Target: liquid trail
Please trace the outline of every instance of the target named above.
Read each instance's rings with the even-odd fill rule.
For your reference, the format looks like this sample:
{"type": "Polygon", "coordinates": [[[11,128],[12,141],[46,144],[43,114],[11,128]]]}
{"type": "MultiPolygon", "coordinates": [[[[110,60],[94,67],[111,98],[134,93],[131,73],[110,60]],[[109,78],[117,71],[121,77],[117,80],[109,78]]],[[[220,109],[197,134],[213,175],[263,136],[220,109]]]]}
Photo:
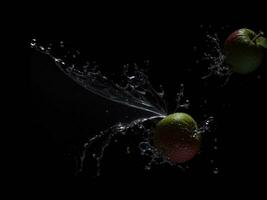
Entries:
{"type": "Polygon", "coordinates": [[[77,59],[77,52],[69,54],[65,53],[67,47],[65,47],[63,42],[61,41],[59,46],[53,48],[51,44],[46,46],[38,43],[36,39],[31,40],[31,47],[49,56],[64,73],[78,84],[89,91],[93,93],[111,101],[152,113],[159,116],[166,116],[167,112],[166,107],[166,103],[163,97],[164,95],[164,90],[159,92],[155,90],[146,74],[136,65],[134,70],[131,73],[128,65],[125,65],[123,71],[121,79],[125,80],[126,84],[122,85],[115,83],[102,74],[97,65],[94,63],[87,62],[82,64],[77,64],[76,57],[77,59]],[[52,50],[56,48],[57,50],[57,56],[52,50]]]}
{"type": "Polygon", "coordinates": [[[208,47],[203,54],[202,60],[207,62],[209,66],[208,68],[208,72],[204,77],[203,75],[202,79],[206,79],[210,77],[216,77],[223,78],[224,80],[222,86],[226,85],[228,82],[233,72],[225,62],[225,56],[223,52],[222,45],[221,47],[222,43],[221,41],[216,34],[210,35],[212,34],[207,34],[206,37],[206,43],[208,47]]]}
{"type": "MultiPolygon", "coordinates": [[[[138,138],[138,144],[134,146],[139,150],[140,156],[146,157],[147,161],[145,165],[145,170],[150,170],[153,165],[159,165],[164,163],[184,169],[181,165],[175,165],[159,151],[154,147],[152,139],[153,133],[153,128],[158,121],[165,117],[168,113],[166,103],[164,99],[164,92],[163,87],[160,92],[155,90],[149,80],[148,76],[136,65],[133,70],[129,70],[129,65],[124,66],[122,74],[122,78],[126,82],[123,84],[116,83],[101,73],[97,64],[93,62],[80,62],[80,52],[67,47],[62,41],[58,44],[42,44],[35,39],[33,39],[30,44],[32,48],[49,56],[55,62],[59,69],[78,84],[87,90],[93,93],[111,101],[148,112],[155,114],[150,117],[136,119],[129,123],[118,123],[107,129],[97,134],[84,143],[82,152],[78,158],[77,167],[77,175],[85,170],[84,164],[86,159],[90,157],[96,160],[96,174],[98,177],[101,173],[101,162],[107,149],[111,143],[116,142],[119,136],[126,137],[134,136],[138,138]]],[[[176,107],[174,112],[179,112],[180,109],[188,109],[190,105],[190,101],[184,97],[184,84],[181,84],[176,98],[176,107]]],[[[211,125],[214,120],[210,117],[200,124],[198,131],[204,134],[211,132],[211,125]]],[[[216,67],[221,66],[221,60],[207,55],[206,56],[213,60],[216,65],[212,64],[210,70],[214,73],[220,74],[216,67]]],[[[133,150],[131,146],[127,146],[126,153],[130,154],[133,150]]]]}
{"type": "MultiPolygon", "coordinates": [[[[85,144],[81,155],[79,158],[77,174],[83,171],[84,167],[84,162],[87,157],[92,156],[96,161],[96,176],[101,175],[101,162],[104,156],[105,151],[113,141],[113,143],[117,140],[118,136],[131,137],[133,136],[138,138],[139,142],[137,146],[138,147],[140,156],[144,156],[148,159],[144,167],[145,170],[150,170],[153,165],[169,164],[169,165],[178,167],[183,170],[185,170],[183,165],[176,164],[172,162],[159,151],[153,144],[153,139],[152,141],[153,133],[153,128],[157,122],[164,117],[158,116],[152,116],[154,117],[143,118],[135,120],[129,123],[119,123],[111,127],[91,138],[85,144]],[[96,143],[100,143],[100,149],[94,150],[93,145],[96,143]]],[[[214,121],[213,117],[210,117],[201,124],[199,129],[195,131],[202,134],[211,131],[211,126],[214,121]]],[[[128,154],[133,151],[133,147],[127,146],[126,151],[128,154]]]]}

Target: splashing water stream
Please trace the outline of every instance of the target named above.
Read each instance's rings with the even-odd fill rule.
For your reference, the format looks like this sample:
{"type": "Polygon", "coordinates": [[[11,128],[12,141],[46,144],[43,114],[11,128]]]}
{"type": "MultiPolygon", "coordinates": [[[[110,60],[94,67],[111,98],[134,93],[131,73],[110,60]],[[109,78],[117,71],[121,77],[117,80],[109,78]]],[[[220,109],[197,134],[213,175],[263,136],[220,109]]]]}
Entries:
{"type": "MultiPolygon", "coordinates": [[[[161,116],[166,116],[167,112],[166,108],[166,104],[163,98],[164,94],[164,91],[157,92],[153,87],[145,73],[140,69],[136,65],[132,75],[130,72],[128,65],[125,65],[123,71],[122,78],[126,80],[126,84],[127,85],[123,86],[110,80],[105,76],[101,72],[98,68],[98,65],[91,63],[87,62],[81,65],[74,64],[66,61],[67,59],[66,55],[63,56],[63,58],[53,55],[51,48],[45,47],[37,43],[36,39],[33,39],[31,43],[31,47],[49,56],[53,59],[56,64],[64,73],[78,84],[83,87],[89,91],[106,99],[125,105],[149,112],[161,116]]],[[[61,40],[60,45],[61,51],[63,51],[65,47],[61,40]]],[[[75,54],[71,55],[74,59],[76,58],[75,54]]]]}
{"type": "Polygon", "coordinates": [[[223,77],[224,79],[224,83],[221,85],[223,86],[228,82],[233,72],[230,69],[225,63],[225,56],[222,49],[221,44],[221,42],[217,35],[217,34],[212,35],[208,34],[206,35],[207,39],[206,43],[213,48],[209,48],[211,49],[211,51],[203,53],[203,57],[202,60],[204,60],[208,61],[209,65],[208,70],[208,74],[202,77],[203,80],[208,78],[212,76],[223,77]]]}
{"type": "MultiPolygon", "coordinates": [[[[97,134],[91,138],[84,144],[82,152],[78,160],[77,173],[83,172],[84,166],[84,160],[90,155],[96,160],[97,176],[99,176],[101,171],[101,161],[108,146],[116,140],[117,136],[135,136],[139,137],[138,148],[141,156],[145,156],[149,158],[145,168],[146,170],[150,170],[152,165],[166,163],[175,166],[154,147],[152,143],[153,126],[161,119],[165,117],[168,113],[166,103],[164,99],[164,91],[162,87],[160,92],[156,91],[150,82],[148,76],[136,65],[131,73],[128,65],[123,66],[122,79],[125,80],[125,84],[116,83],[108,78],[100,72],[98,65],[94,63],[87,62],[80,64],[79,59],[80,52],[76,50],[72,50],[64,45],[62,41],[58,44],[41,44],[34,38],[30,43],[31,48],[47,55],[56,63],[60,70],[82,87],[93,93],[111,101],[151,113],[154,116],[136,119],[129,123],[118,123],[107,129],[97,134]],[[91,148],[95,143],[99,143],[99,149],[95,150],[91,148]],[[133,131],[138,127],[139,131],[133,131]],[[146,126],[147,122],[151,125],[146,126]]],[[[177,93],[175,112],[182,108],[188,109],[190,105],[189,100],[184,98],[184,85],[180,84],[180,89],[177,93]]],[[[214,57],[208,54],[204,55],[214,62],[209,69],[212,73],[216,73],[219,75],[224,74],[224,70],[218,70],[218,66],[222,66],[222,55],[214,57]]],[[[197,131],[204,133],[211,131],[210,125],[213,121],[212,116],[202,123],[197,131]]],[[[132,149],[128,145],[126,151],[129,155],[132,149]]],[[[217,46],[219,40],[213,39],[217,46]]],[[[213,74],[208,74],[205,78],[213,74]]],[[[216,169],[216,174],[219,172],[216,169]]]]}

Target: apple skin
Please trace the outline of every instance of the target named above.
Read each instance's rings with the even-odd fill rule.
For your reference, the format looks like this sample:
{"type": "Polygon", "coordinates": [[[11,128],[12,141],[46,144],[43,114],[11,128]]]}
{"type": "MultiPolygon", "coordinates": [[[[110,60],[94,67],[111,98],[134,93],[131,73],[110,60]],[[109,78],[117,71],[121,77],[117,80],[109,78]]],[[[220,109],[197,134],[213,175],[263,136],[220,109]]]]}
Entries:
{"type": "Polygon", "coordinates": [[[169,115],[160,121],[156,126],[153,138],[154,144],[170,161],[176,164],[179,163],[183,163],[190,160],[199,152],[200,148],[201,140],[201,134],[194,131],[197,129],[197,124],[193,118],[189,115],[185,113],[175,113],[170,115],[169,115]]]}
{"type": "Polygon", "coordinates": [[[253,31],[249,29],[244,28],[236,31],[229,35],[229,36],[226,40],[224,45],[224,49],[225,61],[234,72],[241,74],[247,74],[254,71],[259,67],[263,60],[264,54],[263,48],[261,46],[258,42],[257,38],[257,34],[253,31]]]}

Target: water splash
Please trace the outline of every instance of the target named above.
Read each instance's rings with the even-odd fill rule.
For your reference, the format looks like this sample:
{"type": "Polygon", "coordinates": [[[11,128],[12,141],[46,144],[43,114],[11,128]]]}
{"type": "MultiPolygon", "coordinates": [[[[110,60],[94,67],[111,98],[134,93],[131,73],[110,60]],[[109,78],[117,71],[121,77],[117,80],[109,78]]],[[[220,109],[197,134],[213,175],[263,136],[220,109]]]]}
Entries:
{"type": "Polygon", "coordinates": [[[215,129],[211,128],[214,124],[214,120],[215,121],[213,116],[211,116],[209,117],[201,123],[200,124],[198,129],[196,130],[195,131],[201,134],[205,134],[210,132],[215,129]]]}
{"type": "MultiPolygon", "coordinates": [[[[85,158],[90,154],[91,156],[95,158],[96,162],[96,170],[97,168],[96,176],[99,176],[101,171],[101,161],[104,155],[105,150],[109,146],[111,142],[115,142],[118,136],[137,136],[141,137],[138,147],[139,147],[141,155],[151,156],[151,163],[156,161],[158,157],[159,158],[164,158],[160,154],[156,148],[151,145],[151,129],[144,126],[147,121],[154,123],[158,120],[164,118],[161,116],[153,116],[153,117],[137,119],[129,123],[119,123],[101,132],[93,137],[89,139],[89,141],[85,143],[82,153],[79,160],[80,160],[78,167],[77,173],[83,172],[85,158]],[[101,148],[96,150],[92,149],[92,145],[96,143],[101,143],[98,146],[101,148]]],[[[126,150],[129,155],[131,151],[131,147],[127,146],[126,150]]],[[[150,162],[147,166],[151,165],[150,162]]]]}
{"type": "Polygon", "coordinates": [[[166,103],[163,97],[164,95],[164,90],[158,92],[154,89],[147,76],[136,64],[133,71],[129,70],[129,65],[125,65],[123,68],[122,78],[121,76],[122,83],[116,83],[102,74],[97,64],[88,62],[82,63],[77,62],[79,53],[79,51],[74,52],[69,50],[61,40],[59,45],[51,47],[51,45],[42,45],[34,38],[30,43],[31,47],[49,56],[64,73],[78,84],[91,92],[104,98],[127,106],[132,107],[161,116],[166,116],[167,112],[166,107],[166,103]]]}
{"type": "MultiPolygon", "coordinates": [[[[127,146],[126,149],[126,154],[136,151],[136,146],[139,151],[139,155],[146,158],[146,162],[144,165],[144,169],[148,171],[154,166],[165,164],[176,167],[186,172],[186,166],[183,166],[183,164],[176,164],[171,161],[161,152],[153,145],[153,128],[157,122],[163,118],[162,116],[154,116],[152,117],[144,118],[135,120],[129,123],[119,123],[111,127],[91,138],[84,145],[81,156],[80,155],[78,164],[77,169],[77,174],[83,172],[84,166],[84,162],[87,157],[93,157],[96,162],[96,176],[101,176],[101,162],[104,156],[106,149],[110,146],[112,142],[116,143],[118,136],[129,137],[134,137],[138,138],[138,144],[133,147],[127,146]],[[94,149],[93,147],[95,143],[100,143],[100,149],[94,149]]],[[[199,133],[204,134],[212,130],[211,125],[214,121],[214,117],[210,117],[204,121],[200,124],[200,128],[195,131],[199,133]]]]}
{"type": "Polygon", "coordinates": [[[185,99],[184,92],[184,84],[182,83],[181,82],[180,87],[177,93],[176,94],[176,107],[174,111],[175,112],[179,111],[179,109],[184,108],[184,109],[188,109],[190,105],[190,103],[189,99],[185,99]]]}
{"type": "Polygon", "coordinates": [[[222,49],[221,44],[222,44],[217,34],[212,35],[208,34],[206,36],[207,40],[206,41],[208,47],[206,51],[207,52],[202,53],[204,54],[202,59],[203,61],[207,61],[209,65],[208,70],[208,74],[202,77],[202,79],[206,79],[212,76],[223,78],[225,79],[224,84],[222,85],[224,85],[228,82],[230,77],[233,72],[230,70],[229,66],[226,65],[225,60],[225,56],[222,49]]]}
{"type": "MultiPolygon", "coordinates": [[[[83,172],[85,160],[91,157],[96,161],[96,176],[101,175],[101,162],[107,149],[111,143],[115,143],[120,139],[119,136],[126,137],[134,136],[138,138],[138,144],[133,147],[127,146],[125,149],[126,154],[130,155],[137,148],[141,157],[146,157],[146,163],[143,168],[148,171],[155,165],[160,165],[165,163],[179,168],[185,171],[187,166],[178,165],[174,164],[163,155],[158,149],[154,147],[152,140],[153,128],[158,121],[166,116],[168,112],[164,98],[164,91],[162,86],[160,86],[160,91],[156,91],[153,87],[144,71],[135,64],[132,68],[128,65],[123,66],[121,82],[117,83],[106,77],[100,70],[98,65],[94,62],[82,61],[80,51],[70,48],[62,41],[55,43],[42,44],[35,39],[30,42],[31,48],[36,50],[49,56],[64,73],[78,84],[89,91],[106,99],[125,105],[155,114],[151,117],[137,119],[129,123],[118,123],[111,127],[97,134],[84,143],[83,148],[77,162],[77,174],[83,172]]],[[[190,105],[190,101],[185,98],[184,92],[185,86],[181,84],[176,97],[176,107],[174,112],[179,112],[180,109],[188,109],[190,105]]],[[[198,130],[201,134],[205,134],[211,131],[211,124],[215,120],[211,117],[201,123],[198,130]]],[[[206,54],[208,58],[214,61],[215,64],[209,67],[213,74],[219,75],[224,73],[219,68],[221,60],[213,60],[218,57],[206,54]]]]}

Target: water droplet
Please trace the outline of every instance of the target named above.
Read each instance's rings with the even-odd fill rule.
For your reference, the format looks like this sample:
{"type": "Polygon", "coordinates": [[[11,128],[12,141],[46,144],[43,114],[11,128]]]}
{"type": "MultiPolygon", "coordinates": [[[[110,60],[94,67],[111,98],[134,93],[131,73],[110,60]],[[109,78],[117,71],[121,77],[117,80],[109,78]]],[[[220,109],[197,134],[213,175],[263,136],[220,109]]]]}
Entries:
{"type": "Polygon", "coordinates": [[[127,154],[128,154],[132,153],[130,152],[130,148],[129,145],[126,149],[127,154]]]}
{"type": "Polygon", "coordinates": [[[145,166],[145,170],[147,170],[147,171],[151,169],[151,166],[147,165],[145,166]]]}
{"type": "Polygon", "coordinates": [[[55,63],[56,62],[60,62],[61,60],[62,59],[54,58],[55,63]]]}
{"type": "Polygon", "coordinates": [[[216,146],[213,147],[214,150],[218,150],[218,147],[216,146]]]}
{"type": "Polygon", "coordinates": [[[150,60],[145,60],[144,63],[147,67],[150,63],[150,60]]]}
{"type": "Polygon", "coordinates": [[[213,173],[216,174],[217,174],[219,173],[219,169],[217,167],[213,169],[213,173]]]}
{"type": "Polygon", "coordinates": [[[60,47],[63,48],[64,46],[64,42],[62,41],[60,41],[60,47]]]}
{"type": "Polygon", "coordinates": [[[128,78],[131,80],[135,78],[135,76],[129,76],[128,78]]]}
{"type": "Polygon", "coordinates": [[[208,74],[202,77],[202,79],[205,79],[210,77],[213,75],[223,78],[224,82],[220,85],[223,86],[229,81],[232,72],[225,64],[225,57],[221,46],[221,42],[219,39],[217,34],[216,33],[212,35],[211,35],[207,33],[206,38],[207,38],[205,47],[209,49],[203,53],[203,60],[208,61],[209,65],[208,70],[208,74]]]}
{"type": "Polygon", "coordinates": [[[36,45],[36,39],[32,39],[30,43],[31,47],[35,47],[36,45]]]}

